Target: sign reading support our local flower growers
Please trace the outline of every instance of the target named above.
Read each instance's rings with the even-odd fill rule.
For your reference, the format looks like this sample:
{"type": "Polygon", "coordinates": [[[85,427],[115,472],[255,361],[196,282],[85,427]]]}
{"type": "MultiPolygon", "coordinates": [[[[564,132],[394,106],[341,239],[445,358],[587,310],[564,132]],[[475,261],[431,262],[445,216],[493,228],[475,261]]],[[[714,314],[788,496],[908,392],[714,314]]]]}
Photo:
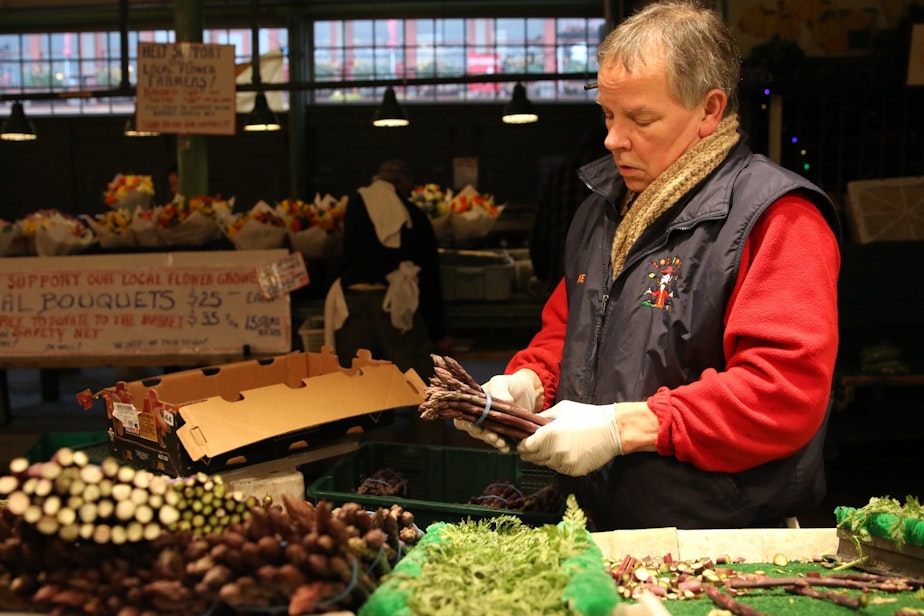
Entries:
{"type": "Polygon", "coordinates": [[[115,258],[106,255],[0,258],[0,357],[76,357],[83,356],[243,354],[246,347],[252,354],[277,354],[291,351],[291,304],[287,293],[269,300],[260,285],[260,270],[288,257],[287,249],[269,250],[125,254],[115,258]]]}
{"type": "Polygon", "coordinates": [[[235,135],[236,96],[234,46],[183,42],[169,44],[155,43],[138,43],[138,63],[136,117],[136,125],[139,130],[192,135],[235,135]]]}

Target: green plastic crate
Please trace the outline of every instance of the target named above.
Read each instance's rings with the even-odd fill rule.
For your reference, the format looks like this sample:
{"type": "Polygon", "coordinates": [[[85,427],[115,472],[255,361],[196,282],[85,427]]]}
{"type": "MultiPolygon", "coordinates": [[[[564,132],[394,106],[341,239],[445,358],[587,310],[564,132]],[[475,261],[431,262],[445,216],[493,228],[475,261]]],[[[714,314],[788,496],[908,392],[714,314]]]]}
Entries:
{"type": "Polygon", "coordinates": [[[315,500],[326,500],[337,504],[355,502],[366,505],[370,509],[398,504],[414,514],[417,525],[423,529],[433,522],[457,522],[467,519],[480,519],[512,514],[531,526],[559,522],[565,505],[563,496],[559,508],[553,513],[498,509],[468,504],[468,499],[482,494],[487,486],[496,481],[511,482],[525,494],[536,492],[554,481],[554,473],[549,469],[522,461],[517,454],[506,454],[493,450],[386,443],[365,443],[360,448],[344,457],[308,486],[308,496],[315,500]],[[400,472],[408,482],[408,498],[356,494],[355,490],[368,477],[385,467],[400,472]]]}
{"type": "Polygon", "coordinates": [[[70,432],[54,432],[43,434],[27,451],[24,456],[32,463],[49,461],[58,450],[64,447],[85,451],[92,463],[97,464],[110,455],[109,442],[106,432],[96,431],[74,431],[70,432]]]}

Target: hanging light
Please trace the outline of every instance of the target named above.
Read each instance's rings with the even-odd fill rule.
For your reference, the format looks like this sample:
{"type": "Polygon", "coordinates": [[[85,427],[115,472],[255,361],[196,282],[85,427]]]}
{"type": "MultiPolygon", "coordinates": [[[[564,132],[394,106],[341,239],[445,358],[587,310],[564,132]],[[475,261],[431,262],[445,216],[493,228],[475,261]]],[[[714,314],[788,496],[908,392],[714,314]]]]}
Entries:
{"type": "Polygon", "coordinates": [[[135,116],[134,112],[126,121],[123,134],[127,137],[145,137],[158,136],[161,134],[156,131],[145,131],[137,129],[135,116]]]}
{"type": "MultiPolygon", "coordinates": [[[[281,127],[275,114],[270,108],[265,93],[261,90],[256,90],[253,107],[248,116],[244,129],[245,131],[254,132],[279,131],[281,127]]],[[[252,0],[253,25],[251,31],[252,47],[251,80],[252,84],[258,87],[261,83],[261,75],[259,45],[259,0],[252,0]]]]}
{"type": "Polygon", "coordinates": [[[35,140],[37,136],[34,126],[30,120],[25,115],[23,106],[21,102],[17,101],[12,104],[10,117],[3,123],[2,130],[0,130],[0,139],[12,141],[24,141],[35,140]]]}
{"type": "Polygon", "coordinates": [[[509,124],[524,124],[537,122],[539,119],[526,95],[526,91],[524,86],[518,82],[514,88],[512,98],[505,106],[502,121],[509,124]]]}
{"type": "Polygon", "coordinates": [[[400,127],[409,125],[409,121],[403,109],[397,100],[395,92],[392,86],[387,86],[382,102],[376,111],[373,121],[373,125],[379,127],[400,127]]]}
{"type": "Polygon", "coordinates": [[[257,92],[254,101],[254,105],[248,116],[247,122],[243,129],[246,131],[279,131],[281,127],[275,114],[270,108],[264,92],[257,92]]]}

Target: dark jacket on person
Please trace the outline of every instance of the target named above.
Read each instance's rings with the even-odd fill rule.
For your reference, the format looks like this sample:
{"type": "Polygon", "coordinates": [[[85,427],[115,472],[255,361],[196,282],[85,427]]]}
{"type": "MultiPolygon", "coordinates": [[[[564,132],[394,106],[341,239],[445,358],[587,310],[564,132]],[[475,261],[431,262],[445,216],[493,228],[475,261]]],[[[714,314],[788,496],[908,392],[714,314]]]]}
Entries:
{"type": "Polygon", "coordinates": [[[391,249],[383,245],[379,240],[363,199],[359,192],[355,192],[350,196],[344,216],[344,227],[341,283],[344,289],[358,283],[387,285],[386,275],[398,268],[402,261],[410,260],[421,268],[418,274],[419,294],[419,311],[426,324],[431,340],[438,341],[445,336],[438,245],[432,225],[424,212],[406,199],[401,198],[410,215],[411,226],[402,227],[400,247],[391,249]]]}

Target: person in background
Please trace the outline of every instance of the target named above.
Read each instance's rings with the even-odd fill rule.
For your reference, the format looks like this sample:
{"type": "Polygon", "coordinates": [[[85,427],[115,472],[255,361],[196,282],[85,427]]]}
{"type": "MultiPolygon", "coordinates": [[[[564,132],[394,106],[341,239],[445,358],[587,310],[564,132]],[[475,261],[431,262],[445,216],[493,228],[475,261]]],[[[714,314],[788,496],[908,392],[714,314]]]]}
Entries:
{"type": "MultiPolygon", "coordinates": [[[[835,208],[817,186],[750,150],[738,125],[739,54],[728,28],[711,9],[683,0],[652,2],[620,24],[598,48],[597,101],[605,116],[607,156],[581,168],[578,175],[594,191],[579,208],[568,231],[563,277],[544,307],[541,328],[527,347],[514,355],[502,375],[493,376],[483,387],[495,398],[508,400],[554,419],[515,445],[522,459],[557,470],[563,492],[574,493],[596,530],[672,526],[683,528],[777,527],[816,506],[825,494],[823,447],[838,342],[837,289],[840,232],[835,208]]],[[[504,451],[513,445],[496,434],[457,420],[456,426],[504,451]]]]}
{"type": "Polygon", "coordinates": [[[173,163],[169,169],[167,175],[168,186],[170,194],[170,203],[176,200],[180,193],[179,186],[179,180],[178,167],[177,163],[173,163]]]}
{"type": "Polygon", "coordinates": [[[335,349],[342,364],[348,365],[359,349],[369,349],[373,358],[390,360],[402,370],[413,368],[426,383],[433,370],[431,353],[443,354],[451,350],[452,338],[445,333],[437,240],[431,224],[425,213],[407,199],[414,185],[410,167],[402,160],[385,160],[379,167],[368,186],[361,187],[350,196],[344,216],[341,277],[334,283],[326,301],[325,322],[333,321],[335,349]]]}

